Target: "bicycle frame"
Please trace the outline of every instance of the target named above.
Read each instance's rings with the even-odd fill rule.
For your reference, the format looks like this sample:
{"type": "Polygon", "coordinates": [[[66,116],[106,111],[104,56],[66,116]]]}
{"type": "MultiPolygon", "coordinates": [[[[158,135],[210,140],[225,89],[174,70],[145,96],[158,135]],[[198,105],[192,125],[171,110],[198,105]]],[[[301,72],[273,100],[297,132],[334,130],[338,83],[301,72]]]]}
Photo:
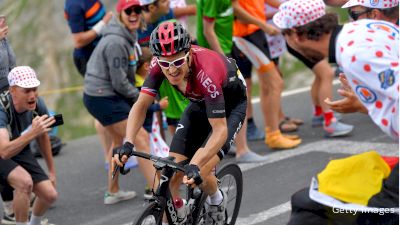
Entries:
{"type": "MultiPolygon", "coordinates": [[[[161,224],[164,211],[167,218],[169,224],[180,225],[182,224],[177,215],[177,211],[174,204],[173,198],[170,192],[169,186],[172,176],[178,171],[184,172],[184,168],[179,164],[173,161],[175,159],[172,157],[162,158],[144,153],[134,151],[133,155],[153,161],[153,165],[157,171],[161,171],[160,177],[160,181],[157,189],[155,192],[153,197],[149,202],[153,202],[157,205],[157,209],[160,213],[160,215],[156,224],[161,224]]],[[[199,216],[204,202],[206,197],[201,190],[197,188],[195,189],[188,187],[187,196],[186,195],[187,204],[182,207],[188,207],[185,224],[195,224],[199,216]]]]}

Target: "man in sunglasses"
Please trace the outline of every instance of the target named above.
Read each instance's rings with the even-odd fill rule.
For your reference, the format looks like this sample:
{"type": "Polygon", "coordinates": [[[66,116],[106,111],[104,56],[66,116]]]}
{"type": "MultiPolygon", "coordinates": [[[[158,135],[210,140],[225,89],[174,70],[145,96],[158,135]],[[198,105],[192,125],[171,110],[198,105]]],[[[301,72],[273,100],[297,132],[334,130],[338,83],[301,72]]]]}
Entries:
{"type": "Polygon", "coordinates": [[[360,19],[366,19],[364,18],[373,19],[387,21],[399,25],[399,17],[398,0],[365,1],[350,0],[341,7],[343,8],[348,8],[349,15],[353,21],[360,19]]]}
{"type": "MultiPolygon", "coordinates": [[[[336,63],[343,68],[349,86],[354,92],[362,106],[354,111],[368,113],[373,121],[384,132],[398,143],[399,139],[399,88],[399,32],[398,27],[392,23],[379,20],[364,19],[339,26],[337,16],[331,13],[325,14],[322,0],[291,0],[280,5],[279,12],[273,16],[274,23],[281,29],[288,43],[309,58],[320,59],[327,57],[331,63],[336,63]]],[[[397,164],[388,179],[384,181],[380,192],[369,199],[368,206],[384,208],[398,207],[399,188],[398,183],[398,164],[397,164]]],[[[292,204],[292,218],[289,224],[332,224],[326,220],[332,217],[332,210],[321,216],[321,211],[324,211],[324,207],[319,207],[315,204],[303,205],[296,205],[292,204]],[[318,216],[326,222],[308,223],[295,218],[296,214],[301,214],[303,212],[311,213],[308,217],[318,216]]],[[[366,214],[361,217],[366,220],[357,224],[398,224],[398,215],[386,215],[382,217],[366,214]]],[[[380,0],[388,9],[397,6],[399,1],[380,0]]],[[[291,199],[299,197],[309,200],[308,196],[296,193],[291,199]]]]}
{"type": "Polygon", "coordinates": [[[142,87],[138,100],[131,109],[128,120],[126,141],[123,146],[114,151],[114,161],[122,167],[121,161],[125,162],[132,152],[135,139],[139,129],[142,125],[148,107],[154,100],[161,84],[165,79],[191,101],[183,114],[178,125],[170,147],[170,156],[174,156],[177,162],[189,160],[189,164],[185,166],[185,174],[179,173],[172,179],[171,188],[172,196],[179,197],[179,186],[182,182],[193,186],[198,185],[209,195],[208,204],[208,217],[205,224],[224,224],[225,218],[225,209],[227,202],[226,194],[218,189],[216,178],[212,171],[228,151],[243,123],[245,118],[247,101],[245,81],[237,67],[234,60],[228,58],[223,55],[211,50],[196,46],[191,46],[189,34],[180,23],[172,22],[163,22],[152,32],[150,40],[150,48],[154,56],[151,65],[151,70],[142,87]]]}

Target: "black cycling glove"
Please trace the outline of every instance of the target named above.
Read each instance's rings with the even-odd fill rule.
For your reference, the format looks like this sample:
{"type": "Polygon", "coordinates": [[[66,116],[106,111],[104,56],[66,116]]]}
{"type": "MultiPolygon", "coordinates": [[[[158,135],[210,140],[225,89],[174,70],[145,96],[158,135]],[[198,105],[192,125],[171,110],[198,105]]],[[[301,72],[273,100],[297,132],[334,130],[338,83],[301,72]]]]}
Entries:
{"type": "Polygon", "coordinates": [[[200,175],[200,170],[198,166],[193,164],[189,164],[184,166],[185,172],[185,174],[189,180],[190,179],[193,178],[196,185],[200,185],[203,181],[200,175]]]}
{"type": "Polygon", "coordinates": [[[132,154],[134,146],[133,144],[129,142],[126,142],[121,146],[113,149],[113,155],[118,154],[119,156],[120,161],[124,155],[128,157],[129,158],[132,154]]]}

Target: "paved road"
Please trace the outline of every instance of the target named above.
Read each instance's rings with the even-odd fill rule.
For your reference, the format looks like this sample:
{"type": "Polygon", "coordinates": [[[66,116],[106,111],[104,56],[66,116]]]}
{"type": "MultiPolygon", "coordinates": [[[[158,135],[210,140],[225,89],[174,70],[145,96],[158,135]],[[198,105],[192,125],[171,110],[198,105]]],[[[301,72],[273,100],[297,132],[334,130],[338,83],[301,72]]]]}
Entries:
{"type": "MultiPolygon", "coordinates": [[[[301,90],[285,94],[283,101],[284,110],[290,116],[294,116],[305,119],[305,124],[301,126],[298,133],[303,139],[303,144],[294,150],[278,151],[272,151],[266,147],[262,141],[250,142],[250,146],[255,152],[269,155],[269,160],[263,163],[255,164],[242,164],[241,167],[244,173],[244,193],[242,205],[237,224],[261,224],[282,225],[287,223],[290,215],[290,198],[293,193],[300,189],[309,185],[312,176],[322,170],[329,160],[373,149],[377,150],[386,155],[397,155],[400,147],[379,130],[366,115],[356,114],[343,116],[342,121],[357,125],[351,136],[340,138],[329,139],[323,138],[322,128],[311,128],[309,117],[312,109],[308,90],[301,90]]],[[[102,156],[102,151],[97,137],[91,136],[67,143],[67,145],[56,159],[58,182],[59,199],[53,208],[46,215],[50,221],[60,225],[122,225],[129,224],[142,209],[145,203],[141,197],[144,190],[144,179],[136,168],[130,174],[120,179],[122,188],[138,191],[138,197],[133,200],[110,206],[103,205],[103,195],[106,189],[106,176],[102,156]]],[[[258,104],[255,104],[255,118],[258,124],[262,124],[258,104]]],[[[224,162],[231,162],[235,159],[230,155],[224,162]]]]}

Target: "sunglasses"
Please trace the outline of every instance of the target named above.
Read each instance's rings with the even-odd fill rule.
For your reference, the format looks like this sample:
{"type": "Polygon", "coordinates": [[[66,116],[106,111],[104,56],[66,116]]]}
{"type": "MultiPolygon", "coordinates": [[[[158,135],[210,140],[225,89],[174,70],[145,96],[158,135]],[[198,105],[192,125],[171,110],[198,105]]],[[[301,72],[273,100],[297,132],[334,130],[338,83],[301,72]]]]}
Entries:
{"type": "Polygon", "coordinates": [[[161,60],[157,58],[157,61],[160,67],[162,67],[164,69],[169,69],[171,66],[172,65],[177,68],[179,68],[183,65],[184,65],[189,54],[189,52],[185,54],[186,55],[182,57],[175,60],[171,62],[163,60],[161,60]]]}
{"type": "Polygon", "coordinates": [[[141,14],[142,10],[142,7],[138,6],[140,7],[131,7],[124,10],[124,11],[127,15],[131,15],[132,12],[135,12],[135,14],[141,14]]]}
{"type": "Polygon", "coordinates": [[[367,9],[363,11],[352,11],[349,9],[348,13],[352,20],[354,21],[358,20],[358,18],[362,15],[366,13],[368,13],[372,10],[368,9],[367,9]]]}

